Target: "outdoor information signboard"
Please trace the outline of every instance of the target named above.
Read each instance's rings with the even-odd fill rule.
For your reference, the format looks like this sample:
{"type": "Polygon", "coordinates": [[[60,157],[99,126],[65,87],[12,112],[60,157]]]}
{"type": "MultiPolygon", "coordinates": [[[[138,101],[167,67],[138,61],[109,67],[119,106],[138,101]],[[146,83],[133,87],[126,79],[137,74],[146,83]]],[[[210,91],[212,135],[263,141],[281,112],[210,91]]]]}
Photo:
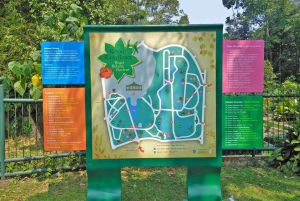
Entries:
{"type": "Polygon", "coordinates": [[[261,148],[262,144],[263,122],[262,123],[263,115],[263,96],[224,96],[223,99],[223,115],[222,122],[223,120],[222,129],[222,141],[222,147],[231,148],[261,148]]]}
{"type": "MultiPolygon", "coordinates": [[[[44,133],[44,148],[46,151],[71,150],[85,150],[86,145],[85,112],[85,101],[84,96],[85,92],[84,88],[43,88],[43,111],[44,133]]],[[[44,85],[51,84],[51,85],[60,84],[84,84],[84,63],[83,42],[44,42],[41,44],[42,56],[42,81],[44,85]]]]}
{"type": "Polygon", "coordinates": [[[228,40],[223,42],[223,93],[234,92],[263,92],[264,72],[264,40],[228,40]]]}
{"type": "Polygon", "coordinates": [[[221,74],[222,50],[222,25],[186,25],[184,26],[84,26],[86,84],[87,142],[87,167],[89,183],[88,194],[88,200],[121,200],[121,193],[120,168],[126,166],[169,166],[188,165],[188,178],[187,182],[189,200],[221,200],[220,184],[221,152],[221,116],[222,78],[221,74]]]}
{"type": "Polygon", "coordinates": [[[84,88],[44,88],[43,91],[43,110],[44,144],[44,149],[47,151],[56,151],[60,150],[64,151],[71,150],[86,150],[86,141],[85,118],[85,102],[84,95],[85,91],[84,88]]]}
{"type": "Polygon", "coordinates": [[[42,42],[41,48],[42,52],[42,78],[43,84],[85,84],[84,77],[84,55],[83,48],[84,42],[42,42]]]}
{"type": "Polygon", "coordinates": [[[222,106],[223,112],[222,137],[222,147],[226,149],[243,148],[247,149],[260,148],[262,145],[263,139],[263,100],[262,96],[246,96],[240,93],[248,93],[263,92],[264,82],[264,40],[229,40],[227,41],[223,41],[223,76],[222,93],[238,93],[233,96],[224,96],[222,106]]]}

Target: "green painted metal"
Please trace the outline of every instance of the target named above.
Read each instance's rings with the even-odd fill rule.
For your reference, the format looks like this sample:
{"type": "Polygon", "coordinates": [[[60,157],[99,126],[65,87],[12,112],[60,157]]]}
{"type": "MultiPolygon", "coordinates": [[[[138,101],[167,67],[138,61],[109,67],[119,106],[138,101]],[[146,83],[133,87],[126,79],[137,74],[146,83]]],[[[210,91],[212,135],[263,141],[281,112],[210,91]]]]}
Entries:
{"type": "Polygon", "coordinates": [[[95,201],[99,200],[120,201],[121,199],[121,169],[120,167],[106,168],[101,168],[101,169],[89,167],[88,174],[88,195],[87,193],[88,200],[95,201]]]}
{"type": "Polygon", "coordinates": [[[3,99],[4,99],[4,90],[2,85],[0,85],[0,152],[1,170],[1,180],[4,180],[5,178],[5,143],[5,118],[4,120],[5,111],[3,99]]]}
{"type": "Polygon", "coordinates": [[[205,166],[201,165],[203,166],[190,167],[189,165],[188,170],[187,176],[188,196],[188,200],[191,201],[221,201],[221,195],[220,182],[219,184],[220,178],[220,167],[216,166],[205,166]]]}
{"type": "MultiPolygon", "coordinates": [[[[44,157],[53,158],[58,158],[67,157],[71,155],[68,153],[61,153],[59,154],[55,154],[39,156],[24,157],[20,158],[11,158],[5,159],[6,164],[8,162],[16,162],[25,161],[40,160],[46,158],[44,157]]],[[[85,156],[85,152],[81,151],[80,152],[76,152],[72,153],[73,155],[78,156],[85,156]]]]}
{"type": "MultiPolygon", "coordinates": [[[[40,169],[36,169],[28,171],[21,171],[9,173],[5,173],[6,178],[7,177],[11,177],[21,175],[28,175],[44,173],[50,170],[48,169],[50,168],[42,168],[40,169]]],[[[55,167],[51,169],[54,173],[55,172],[62,170],[69,171],[71,170],[82,169],[86,167],[82,165],[83,166],[63,166],[55,167]]]]}
{"type": "Polygon", "coordinates": [[[86,104],[86,128],[87,138],[86,165],[88,176],[88,189],[87,200],[101,200],[108,201],[121,199],[121,187],[120,168],[128,166],[188,166],[187,184],[188,190],[188,201],[204,200],[209,201],[221,200],[220,178],[220,174],[222,163],[221,124],[222,82],[222,33],[223,25],[179,25],[143,26],[139,25],[131,26],[104,26],[90,25],[84,27],[85,56],[86,104]],[[211,158],[159,158],[137,159],[101,159],[94,160],[92,157],[92,127],[91,88],[90,65],[90,54],[89,50],[90,39],[89,37],[91,33],[100,33],[143,32],[180,32],[216,31],[216,39],[216,77],[217,85],[216,102],[217,106],[216,111],[220,112],[216,118],[216,132],[217,136],[216,141],[217,153],[217,157],[211,158]]]}
{"type": "Polygon", "coordinates": [[[9,98],[5,98],[4,97],[3,102],[10,103],[41,103],[42,101],[42,99],[37,99],[39,100],[35,101],[32,99],[17,99],[9,98]]]}

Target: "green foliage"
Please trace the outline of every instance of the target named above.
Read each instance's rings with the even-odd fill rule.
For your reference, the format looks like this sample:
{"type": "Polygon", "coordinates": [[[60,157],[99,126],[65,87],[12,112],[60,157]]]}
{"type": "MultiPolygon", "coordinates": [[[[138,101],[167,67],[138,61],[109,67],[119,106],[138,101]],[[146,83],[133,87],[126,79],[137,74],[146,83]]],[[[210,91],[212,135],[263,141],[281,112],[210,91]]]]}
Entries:
{"type": "Polygon", "coordinates": [[[28,137],[32,137],[32,131],[30,123],[28,119],[24,121],[22,127],[23,136],[28,137]]]}
{"type": "MultiPolygon", "coordinates": [[[[300,119],[299,115],[295,116],[297,117],[292,129],[289,129],[288,133],[287,133],[285,142],[284,142],[283,146],[278,148],[274,151],[269,159],[270,164],[274,167],[276,167],[285,172],[291,172],[296,174],[300,174],[300,119]]],[[[300,109],[300,106],[299,103],[296,107],[296,111],[300,109]]]]}
{"type": "Polygon", "coordinates": [[[298,103],[296,99],[288,99],[284,101],[277,104],[274,111],[274,117],[273,115],[274,120],[279,121],[286,121],[295,120],[295,119],[299,114],[298,107],[298,103]]]}
{"type": "Polygon", "coordinates": [[[234,14],[226,19],[226,30],[228,33],[224,35],[227,39],[248,39],[265,40],[265,58],[270,61],[274,69],[274,73],[278,75],[277,78],[281,83],[288,77],[294,75],[300,83],[299,76],[300,62],[299,64],[300,52],[300,4],[295,1],[289,0],[276,0],[272,1],[258,0],[255,1],[251,0],[223,0],[223,5],[228,8],[232,8],[234,14]]]}
{"type": "MultiPolygon", "coordinates": [[[[39,47],[40,42],[45,40],[50,41],[78,41],[83,39],[83,25],[87,24],[87,18],[82,15],[82,8],[74,4],[71,4],[68,10],[62,10],[59,12],[50,9],[46,12],[42,14],[40,20],[41,20],[40,24],[36,24],[37,28],[36,35],[32,36],[38,42],[30,45],[31,49],[30,57],[26,59],[18,57],[8,63],[8,67],[9,71],[1,77],[2,83],[5,89],[5,90],[9,91],[12,87],[20,96],[24,96],[25,93],[30,93],[31,97],[36,101],[40,98],[42,94],[42,90],[43,86],[41,82],[41,61],[39,47]],[[23,62],[18,62],[18,60],[24,60],[23,62]]],[[[33,7],[39,8],[43,4],[34,4],[34,2],[31,2],[33,7]]],[[[19,37],[19,35],[13,35],[10,37],[19,37]]]]}
{"type": "Polygon", "coordinates": [[[40,47],[41,42],[46,41],[83,41],[83,26],[86,24],[167,24],[179,22],[173,17],[182,17],[179,23],[188,23],[188,16],[180,9],[178,0],[120,0],[116,3],[108,0],[100,0],[82,1],[72,0],[68,1],[58,0],[54,1],[32,0],[27,1],[19,0],[14,1],[5,1],[0,3],[0,23],[4,26],[0,31],[0,82],[4,87],[9,95],[10,89],[14,89],[21,97],[29,93],[34,100],[38,100],[42,96],[40,47]]]}
{"type": "Polygon", "coordinates": [[[300,85],[298,83],[292,82],[288,80],[286,80],[283,84],[282,82],[283,92],[283,93],[290,94],[295,94],[299,93],[300,87],[300,85]]]}
{"type": "Polygon", "coordinates": [[[276,76],[273,71],[273,67],[271,63],[269,62],[271,61],[265,60],[264,63],[264,87],[267,88],[273,87],[275,83],[274,84],[274,79],[276,76]]]}

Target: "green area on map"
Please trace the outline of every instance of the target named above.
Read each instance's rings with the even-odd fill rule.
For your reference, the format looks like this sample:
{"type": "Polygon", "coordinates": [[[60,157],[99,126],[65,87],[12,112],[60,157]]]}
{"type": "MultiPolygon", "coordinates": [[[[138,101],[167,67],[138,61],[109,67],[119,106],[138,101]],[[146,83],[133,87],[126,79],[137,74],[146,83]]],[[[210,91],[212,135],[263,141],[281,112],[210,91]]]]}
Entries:
{"type": "MultiPolygon", "coordinates": [[[[112,79],[104,79],[104,85],[106,120],[108,125],[112,148],[114,149],[132,142],[138,142],[141,140],[154,140],[162,142],[179,141],[199,141],[199,144],[203,144],[204,129],[205,87],[205,74],[200,69],[200,67],[191,53],[185,47],[178,45],[171,45],[155,50],[142,43],[140,43],[138,52],[135,54],[142,62],[135,67],[135,76],[132,78],[125,76],[119,84],[112,79]]],[[[101,55],[100,59],[105,56],[101,55]]]]}

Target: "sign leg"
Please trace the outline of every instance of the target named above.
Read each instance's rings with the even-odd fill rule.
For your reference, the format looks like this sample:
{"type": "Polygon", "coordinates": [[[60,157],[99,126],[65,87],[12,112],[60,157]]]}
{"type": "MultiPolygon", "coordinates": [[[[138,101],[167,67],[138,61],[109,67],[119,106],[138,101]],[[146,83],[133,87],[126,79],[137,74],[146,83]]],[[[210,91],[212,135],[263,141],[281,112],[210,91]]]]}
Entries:
{"type": "Polygon", "coordinates": [[[217,167],[208,166],[204,166],[190,167],[189,165],[188,170],[187,178],[188,196],[188,201],[222,201],[220,182],[220,174],[221,168],[217,167]]]}
{"type": "Polygon", "coordinates": [[[109,169],[105,169],[89,170],[87,171],[88,175],[88,187],[87,200],[90,201],[121,201],[121,168],[113,168],[109,169]]]}

